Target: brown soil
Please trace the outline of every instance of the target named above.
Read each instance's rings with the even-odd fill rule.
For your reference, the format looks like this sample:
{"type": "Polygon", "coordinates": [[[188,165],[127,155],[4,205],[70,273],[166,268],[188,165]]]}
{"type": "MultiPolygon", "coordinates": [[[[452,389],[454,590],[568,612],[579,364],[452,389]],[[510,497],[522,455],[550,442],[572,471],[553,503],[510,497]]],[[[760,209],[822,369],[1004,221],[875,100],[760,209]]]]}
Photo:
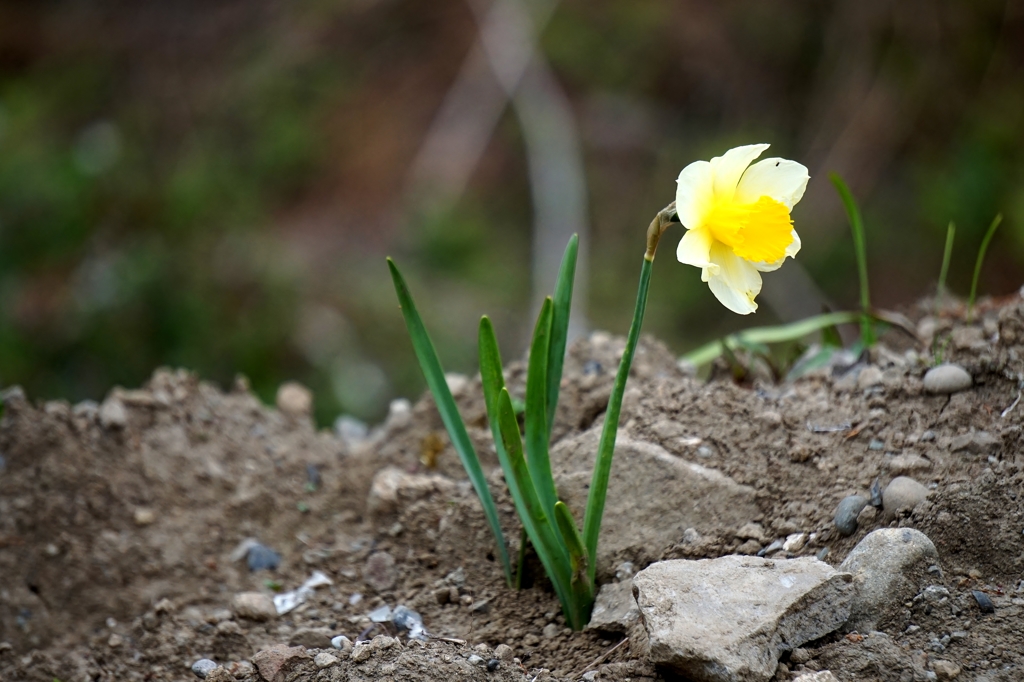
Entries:
{"type": "MultiPolygon", "coordinates": [[[[371,637],[385,632],[365,615],[378,606],[404,604],[418,611],[434,640],[382,649],[367,663],[344,662],[321,671],[307,659],[287,679],[578,679],[589,668],[602,680],[669,679],[617,634],[567,631],[557,601],[534,563],[521,592],[506,588],[482,514],[429,399],[393,416],[366,441],[353,446],[258,402],[242,382],[227,394],[181,371],[158,370],[143,390],[111,392],[126,409],[126,421],[103,419],[94,405],[30,404],[17,390],[7,391],[0,445],[0,680],[186,680],[196,659],[211,657],[243,681],[260,679],[247,660],[274,644],[321,642],[324,634],[371,637]],[[233,616],[229,608],[236,592],[297,588],[316,569],[334,580],[297,610],[263,623],[233,616]],[[386,466],[427,473],[427,462],[439,478],[393,508],[367,505],[373,475],[386,466]],[[252,573],[231,553],[249,537],[281,553],[279,569],[252,573]],[[466,661],[474,653],[489,661],[500,643],[513,649],[493,673],[466,661]]],[[[645,547],[634,559],[695,558],[753,551],[793,532],[814,533],[799,555],[820,555],[836,566],[865,534],[884,525],[912,526],[926,532],[938,549],[943,573],[928,575],[928,583],[948,588],[949,600],[938,604],[910,596],[881,632],[831,636],[784,660],[776,679],[789,680],[798,672],[829,668],[841,680],[923,680],[957,665],[963,680],[1024,680],[1024,653],[1019,624],[1024,616],[1024,457],[1021,453],[1023,405],[1016,405],[1024,380],[1024,304],[1016,299],[981,310],[975,325],[966,325],[957,309],[917,322],[918,340],[892,333],[858,366],[821,369],[793,383],[774,384],[755,371],[746,385],[736,385],[720,366],[708,382],[687,375],[663,346],[647,339],[639,351],[623,409],[623,433],[723,473],[756,490],[762,539],[709,520],[665,547],[645,547]],[[893,519],[866,511],[856,534],[844,539],[833,529],[832,516],[839,499],[903,473],[933,489],[926,503],[893,519]],[[933,349],[972,372],[976,386],[951,397],[926,394],[920,377],[934,361],[933,349]],[[867,364],[881,371],[878,383],[858,385],[858,371],[867,364]],[[987,593],[996,611],[982,614],[971,590],[987,593]]],[[[578,435],[600,420],[623,340],[596,333],[571,348],[554,439],[578,435]]],[[[469,379],[456,395],[486,467],[495,468],[477,383],[469,379]]],[[[518,528],[498,470],[491,477],[510,545],[518,544],[518,528]]],[[[510,385],[521,392],[523,367],[512,365],[510,385]]],[[[611,581],[617,566],[600,566],[599,576],[611,581]]],[[[631,466],[622,458],[612,475],[631,466]]]]}

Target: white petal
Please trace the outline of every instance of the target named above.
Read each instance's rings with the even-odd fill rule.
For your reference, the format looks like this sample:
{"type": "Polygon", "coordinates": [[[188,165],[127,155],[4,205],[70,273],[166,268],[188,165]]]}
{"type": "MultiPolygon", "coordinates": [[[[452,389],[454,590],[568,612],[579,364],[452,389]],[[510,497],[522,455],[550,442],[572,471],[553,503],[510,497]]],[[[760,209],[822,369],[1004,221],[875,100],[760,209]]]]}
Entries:
{"type": "Polygon", "coordinates": [[[757,269],[750,263],[736,256],[729,247],[716,242],[711,249],[711,260],[719,266],[717,274],[708,270],[709,277],[707,281],[712,292],[725,307],[738,314],[744,315],[756,311],[757,305],[754,299],[761,289],[761,278],[757,269]]]}
{"type": "Polygon", "coordinates": [[[702,268],[706,268],[712,265],[710,258],[710,252],[714,239],[709,229],[703,228],[695,228],[686,231],[678,245],[676,253],[678,261],[682,263],[702,268]]]}
{"type": "Polygon", "coordinates": [[[713,179],[711,163],[707,161],[698,161],[690,164],[683,169],[677,178],[676,207],[677,213],[682,224],[688,229],[693,229],[701,226],[705,215],[710,211],[713,199],[713,179]]]}
{"type": "Polygon", "coordinates": [[[791,233],[793,240],[790,245],[786,248],[785,256],[772,263],[751,263],[759,272],[771,272],[777,270],[783,263],[786,257],[795,258],[801,247],[801,242],[799,236],[794,229],[791,233]]]}
{"type": "Polygon", "coordinates": [[[754,203],[762,196],[767,196],[783,204],[791,210],[802,197],[809,179],[807,167],[794,161],[777,158],[768,158],[751,165],[742,176],[736,189],[735,200],[741,203],[754,203]]]}
{"type": "Polygon", "coordinates": [[[731,200],[743,173],[753,161],[771,145],[765,144],[755,144],[742,146],[731,149],[721,156],[713,158],[711,162],[714,178],[714,188],[715,196],[720,199],[731,200]]]}

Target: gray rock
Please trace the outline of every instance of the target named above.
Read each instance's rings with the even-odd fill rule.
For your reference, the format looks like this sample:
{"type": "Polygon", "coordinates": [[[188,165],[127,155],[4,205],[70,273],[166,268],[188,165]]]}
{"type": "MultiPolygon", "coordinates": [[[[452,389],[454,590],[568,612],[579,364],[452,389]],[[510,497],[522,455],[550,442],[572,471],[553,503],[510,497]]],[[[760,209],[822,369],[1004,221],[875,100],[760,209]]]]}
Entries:
{"type": "Polygon", "coordinates": [[[866,632],[880,629],[880,625],[892,618],[902,608],[903,602],[917,594],[919,586],[926,581],[928,567],[936,562],[937,552],[929,538],[919,531],[908,528],[882,528],[869,533],[850,553],[838,569],[851,573],[856,592],[851,607],[850,617],[845,629],[866,632]]]}
{"type": "Polygon", "coordinates": [[[1001,440],[997,437],[985,431],[973,431],[971,432],[957,436],[951,439],[950,448],[953,452],[965,451],[975,454],[992,454],[996,453],[1001,445],[1001,440]]]}
{"type": "Polygon", "coordinates": [[[278,614],[272,598],[262,593],[256,592],[247,592],[234,595],[232,603],[232,611],[237,617],[241,617],[256,621],[266,621],[275,618],[278,614]]]}
{"type": "Polygon", "coordinates": [[[841,535],[845,536],[849,536],[856,532],[858,525],[857,517],[867,504],[868,500],[862,496],[858,495],[852,495],[842,499],[837,506],[834,518],[834,524],[841,535]]]}
{"type": "Polygon", "coordinates": [[[929,369],[924,376],[923,384],[926,391],[939,394],[952,394],[970,388],[973,383],[972,377],[963,367],[951,363],[947,363],[929,369]]]}
{"type": "Polygon", "coordinates": [[[296,630],[289,640],[289,646],[302,646],[307,649],[323,649],[328,648],[331,644],[332,634],[331,630],[325,627],[306,627],[296,630]]]}
{"type": "Polygon", "coordinates": [[[898,476],[889,483],[883,492],[883,508],[885,512],[886,518],[892,518],[900,508],[912,509],[922,502],[927,496],[929,491],[924,485],[909,477],[898,476]]]}
{"type": "Polygon", "coordinates": [[[551,639],[555,637],[560,633],[560,629],[557,624],[550,623],[545,625],[542,631],[542,634],[545,639],[551,639]]]}
{"type": "Polygon", "coordinates": [[[919,455],[911,453],[904,453],[890,458],[887,463],[887,468],[891,474],[898,475],[930,470],[933,466],[931,461],[919,455]]]}
{"type": "Polygon", "coordinates": [[[201,679],[205,679],[214,669],[218,667],[217,663],[209,659],[199,659],[191,667],[192,672],[201,679]]]}
{"type": "MultiPolygon", "coordinates": [[[[631,439],[620,433],[616,445],[597,559],[598,575],[605,579],[610,578],[619,564],[627,560],[639,564],[645,564],[661,555],[662,551],[676,544],[686,528],[708,529],[718,527],[739,528],[760,515],[753,489],[740,484],[720,472],[676,457],[658,445],[631,439]]],[[[559,495],[578,516],[585,508],[601,429],[599,425],[576,437],[563,440],[552,449],[551,459],[559,495]]]]}
{"type": "Polygon", "coordinates": [[[609,583],[601,586],[595,600],[590,622],[586,629],[625,634],[639,618],[639,612],[632,591],[632,585],[631,581],[609,583]]]}
{"type": "Polygon", "coordinates": [[[248,567],[251,572],[256,572],[262,570],[275,570],[279,567],[281,560],[280,555],[276,552],[268,547],[257,542],[251,543],[246,554],[246,559],[248,567]]]}
{"type": "Polygon", "coordinates": [[[840,627],[846,621],[853,596],[851,577],[813,558],[776,561],[752,557],[728,556],[697,561],[673,560],[653,564],[633,577],[634,592],[649,641],[651,662],[671,668],[699,682],[765,682],[775,674],[780,654],[808,641],[817,639],[840,627]]]}
{"type": "Polygon", "coordinates": [[[127,424],[127,411],[122,401],[118,397],[109,396],[102,404],[99,411],[99,418],[103,427],[110,429],[117,429],[124,428],[127,424]]]}

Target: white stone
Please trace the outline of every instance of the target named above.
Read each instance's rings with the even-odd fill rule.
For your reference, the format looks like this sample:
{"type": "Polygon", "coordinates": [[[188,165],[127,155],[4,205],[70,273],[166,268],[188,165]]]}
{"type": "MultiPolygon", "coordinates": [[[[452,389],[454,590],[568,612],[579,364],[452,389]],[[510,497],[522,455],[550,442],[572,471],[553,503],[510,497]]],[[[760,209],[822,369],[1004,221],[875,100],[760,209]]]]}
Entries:
{"type": "MultiPolygon", "coordinates": [[[[620,433],[616,443],[597,557],[598,575],[610,578],[616,566],[625,561],[643,564],[655,559],[666,549],[677,543],[688,528],[709,530],[718,527],[741,527],[761,514],[752,488],[738,483],[721,472],[674,456],[659,445],[632,439],[620,433]]],[[[585,509],[601,429],[599,425],[579,436],[561,441],[551,452],[552,467],[560,497],[578,517],[585,509]]]]}
{"type": "Polygon", "coordinates": [[[122,401],[116,397],[110,396],[102,404],[99,411],[99,416],[101,424],[106,428],[124,428],[127,424],[127,411],[122,401]]]}
{"type": "Polygon", "coordinates": [[[939,394],[950,394],[964,390],[971,387],[973,382],[971,375],[961,366],[954,364],[942,364],[928,370],[923,379],[923,384],[926,391],[939,394]]]}
{"type": "Polygon", "coordinates": [[[831,671],[826,670],[810,673],[804,673],[793,679],[793,682],[840,682],[831,671]]]}
{"type": "Polygon", "coordinates": [[[903,602],[917,594],[919,586],[926,578],[927,567],[935,563],[938,557],[936,549],[928,537],[919,531],[908,528],[881,528],[867,535],[850,553],[838,569],[851,573],[855,590],[850,617],[844,629],[866,632],[880,629],[880,625],[893,616],[902,608],[903,602]]]}
{"type": "Polygon", "coordinates": [[[236,616],[258,621],[266,621],[275,618],[278,614],[272,598],[260,592],[243,592],[235,595],[232,602],[232,610],[236,616]]]}
{"type": "Polygon", "coordinates": [[[651,662],[668,667],[698,682],[767,682],[775,673],[779,657],[786,651],[832,632],[846,622],[853,594],[850,575],[839,572],[817,559],[770,560],[756,557],[725,556],[717,559],[665,561],[653,564],[633,577],[633,586],[641,617],[649,638],[651,662]]]}
{"type": "Polygon", "coordinates": [[[377,472],[373,479],[367,502],[368,513],[376,517],[385,516],[398,510],[399,506],[427,497],[437,492],[451,494],[455,488],[455,483],[449,479],[436,475],[411,474],[394,467],[387,467],[377,472]]]}
{"type": "Polygon", "coordinates": [[[327,652],[320,652],[314,658],[314,662],[317,667],[321,669],[327,668],[337,663],[338,662],[338,658],[327,652]]]}
{"type": "Polygon", "coordinates": [[[313,397],[311,391],[303,385],[296,382],[286,382],[279,387],[276,397],[276,405],[281,412],[294,417],[308,416],[312,413],[313,397]]]}

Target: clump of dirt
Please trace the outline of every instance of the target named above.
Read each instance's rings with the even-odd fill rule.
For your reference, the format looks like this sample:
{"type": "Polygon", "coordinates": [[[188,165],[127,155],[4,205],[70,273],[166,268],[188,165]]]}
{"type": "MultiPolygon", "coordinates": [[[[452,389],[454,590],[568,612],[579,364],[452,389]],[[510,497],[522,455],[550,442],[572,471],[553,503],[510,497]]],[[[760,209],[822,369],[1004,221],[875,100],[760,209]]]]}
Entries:
{"type": "MultiPolygon", "coordinates": [[[[305,645],[288,680],[369,679],[407,674],[406,679],[540,679],[655,680],[667,674],[648,665],[641,644],[617,633],[570,632],[541,570],[531,557],[522,591],[508,589],[494,555],[493,539],[429,397],[410,407],[397,403],[386,423],[355,444],[314,429],[308,415],[265,408],[240,382],[227,394],[183,371],[159,370],[142,390],[115,389],[102,404],[31,403],[16,389],[6,391],[0,441],[0,679],[41,680],[186,680],[196,659],[212,658],[235,680],[261,680],[252,655],[275,645],[305,645]],[[291,613],[254,620],[232,605],[240,592],[274,593],[299,587],[316,570],[332,580],[291,613]],[[384,605],[418,611],[431,638],[420,644],[368,615],[384,605]],[[278,568],[251,573],[236,549],[251,538],[281,554],[278,568]],[[368,661],[352,661],[328,644],[335,635],[378,640],[368,661]]],[[[910,596],[880,633],[834,634],[783,659],[776,680],[827,667],[841,680],[912,680],[963,674],[966,679],[1009,680],[1024,677],[1024,656],[1015,625],[1024,613],[1024,459],[1021,454],[1024,374],[1024,303],[1016,297],[981,309],[973,325],[958,310],[914,315],[915,338],[894,332],[864,357],[822,368],[792,383],[774,384],[754,371],[746,385],[736,385],[723,365],[706,381],[694,377],[656,340],[642,341],[624,401],[621,437],[658,445],[677,459],[722,473],[751,494],[750,517],[726,525],[709,517],[657,546],[645,546],[630,555],[640,561],[763,552],[779,539],[803,535],[790,552],[772,548],[775,557],[815,555],[836,566],[868,532],[887,525],[917,527],[936,544],[942,570],[928,575],[931,599],[910,596]],[[931,490],[927,500],[912,510],[862,511],[855,534],[841,537],[832,521],[839,500],[901,475],[913,477],[931,490]],[[940,357],[971,372],[974,387],[948,396],[925,392],[921,377],[940,357]]],[[[624,340],[596,332],[570,348],[554,432],[555,442],[579,437],[600,423],[624,340]]],[[[450,383],[490,478],[510,547],[518,546],[519,530],[491,445],[478,379],[452,377],[450,383]]],[[[509,364],[512,394],[523,395],[523,363],[509,364]]],[[[628,580],[627,566],[602,565],[602,580],[628,580]]],[[[612,476],[632,477],[637,463],[617,458],[612,476]]]]}

